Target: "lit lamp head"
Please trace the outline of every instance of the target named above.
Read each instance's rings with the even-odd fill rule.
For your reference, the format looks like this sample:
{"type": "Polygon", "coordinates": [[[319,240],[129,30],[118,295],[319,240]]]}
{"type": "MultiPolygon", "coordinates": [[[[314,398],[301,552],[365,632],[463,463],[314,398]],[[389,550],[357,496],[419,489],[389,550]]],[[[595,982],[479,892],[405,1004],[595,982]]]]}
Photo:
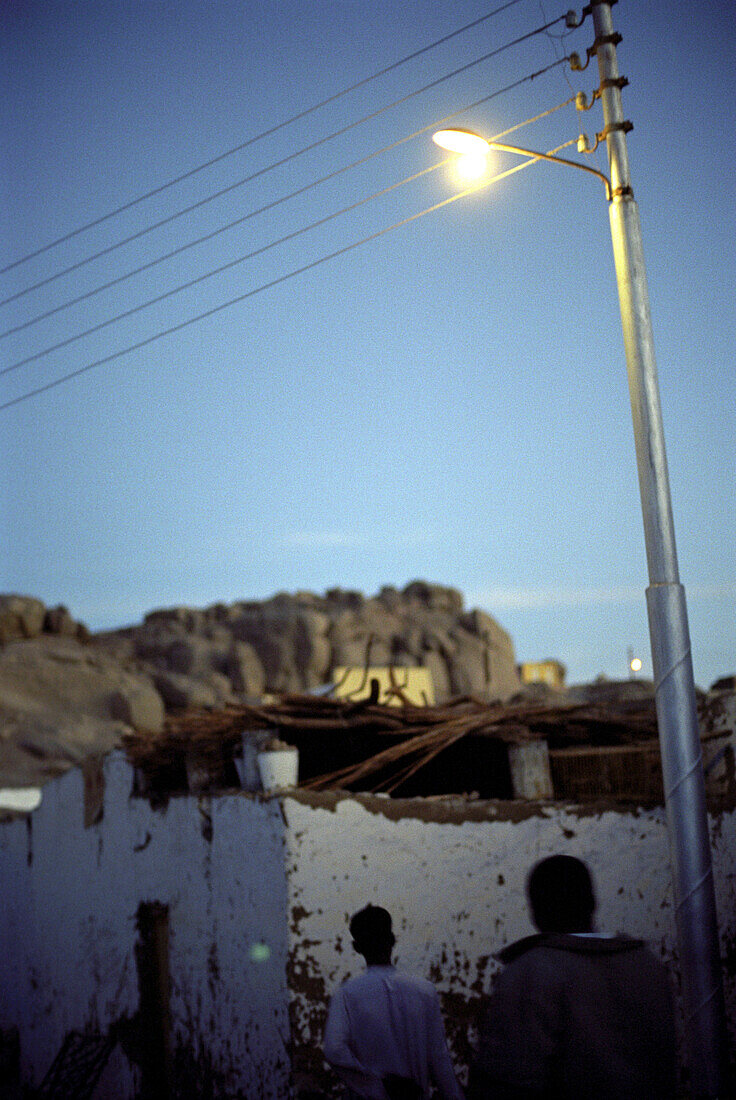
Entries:
{"type": "Polygon", "coordinates": [[[487,160],[491,145],[485,139],[469,130],[455,128],[440,130],[434,134],[432,139],[440,148],[459,154],[459,159],[456,166],[458,172],[464,179],[476,179],[484,175],[487,168],[487,160]]]}

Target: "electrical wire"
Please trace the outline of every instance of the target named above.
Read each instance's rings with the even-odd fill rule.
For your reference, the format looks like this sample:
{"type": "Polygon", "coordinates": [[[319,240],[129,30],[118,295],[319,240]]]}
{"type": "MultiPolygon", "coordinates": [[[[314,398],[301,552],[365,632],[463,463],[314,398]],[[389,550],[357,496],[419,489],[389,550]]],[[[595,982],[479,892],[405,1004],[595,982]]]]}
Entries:
{"type": "MultiPolygon", "coordinates": [[[[498,141],[502,138],[507,136],[530,124],[545,118],[575,101],[576,95],[573,95],[560,103],[505,130],[494,135],[489,141],[498,141]]],[[[545,71],[555,67],[564,62],[568,58],[563,58],[549,66],[545,71]]]]}
{"type": "Polygon", "coordinates": [[[1,377],[79,340],[102,330],[145,309],[241,264],[328,222],[343,214],[354,210],[401,187],[437,170],[445,162],[441,162],[420,171],[316,220],[306,226],[302,227],[179,285],[150,299],[69,337],[0,370],[1,377]]]}
{"type": "MultiPolygon", "coordinates": [[[[568,36],[581,27],[590,10],[587,7],[583,12],[580,22],[573,26],[566,29],[563,33],[558,35],[554,34],[549,30],[545,32],[551,43],[555,57],[559,57],[558,48],[568,36]]],[[[546,11],[544,7],[543,0],[539,0],[539,7],[543,19],[547,19],[546,11]]],[[[568,74],[565,70],[564,77],[566,82],[571,90],[574,90],[568,74]]]]}
{"type": "MultiPolygon", "coordinates": [[[[79,376],[185,328],[257,295],[353,250],[481,190],[537,162],[540,158],[530,157],[521,163],[484,181],[480,182],[421,211],[411,215],[358,240],[258,286],[238,296],[119,350],[0,404],[0,412],[57,387],[79,376]]],[[[553,155],[572,144],[576,143],[577,138],[549,151],[549,155],[553,155]]]]}
{"type": "Polygon", "coordinates": [[[100,225],[111,218],[189,178],[201,171],[213,165],[300,120],[403,65],[415,59],[514,6],[522,0],[507,0],[507,2],[477,19],[394,62],[289,118],[202,163],[95,219],[82,225],[36,250],[25,255],[0,269],[0,276],[8,271],[93,227],[100,225]]]}
{"type": "MultiPolygon", "coordinates": [[[[453,119],[517,87],[522,83],[532,80],[567,60],[563,58],[545,68],[512,83],[386,146],[320,177],[301,187],[245,214],[210,232],[180,246],[69,300],[0,333],[0,339],[8,337],[111,288],[118,284],[217,236],[314,188],[343,174],[432,130],[441,128],[453,119]]],[[[495,136],[497,140],[566,106],[574,100],[574,95],[557,105],[495,136]]]]}
{"type": "Polygon", "coordinates": [[[15,293],[0,300],[0,306],[6,305],[43,286],[78,269],[83,266],[169,223],[278,168],[344,134],[423,93],[468,70],[545,31],[566,17],[563,15],[465,64],[380,108],[358,119],[250,174],[118,241],[15,293]]]}

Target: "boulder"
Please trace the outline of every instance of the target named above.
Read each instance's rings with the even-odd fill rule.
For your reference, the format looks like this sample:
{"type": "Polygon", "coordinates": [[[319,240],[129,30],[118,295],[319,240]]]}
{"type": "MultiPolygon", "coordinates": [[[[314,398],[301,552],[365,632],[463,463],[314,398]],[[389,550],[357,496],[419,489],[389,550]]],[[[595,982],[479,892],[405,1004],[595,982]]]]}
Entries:
{"type": "Polygon", "coordinates": [[[17,784],[19,777],[37,776],[41,782],[90,753],[105,752],[120,743],[123,733],[129,732],[136,715],[142,716],[144,700],[147,706],[146,724],[155,726],[154,710],[161,713],[161,701],[156,708],[150,679],[141,673],[124,668],[111,656],[64,635],[42,635],[36,638],[19,641],[0,650],[0,783],[9,779],[8,772],[12,773],[11,783],[17,784]],[[129,700],[130,709],[122,722],[122,698],[129,700]]]}
{"type": "Polygon", "coordinates": [[[482,641],[466,632],[458,632],[455,636],[455,649],[447,657],[452,693],[461,695],[471,694],[484,698],[488,696],[491,682],[491,670],[488,650],[482,641]]]}
{"type": "Polygon", "coordinates": [[[47,633],[63,635],[73,637],[77,636],[79,625],[73,618],[66,607],[62,605],[59,605],[46,611],[43,624],[43,631],[47,633]]]}
{"type": "Polygon", "coordinates": [[[230,683],[226,678],[215,672],[207,680],[188,676],[180,673],[162,671],[155,674],[154,683],[167,709],[174,710],[195,707],[203,707],[209,709],[215,709],[223,707],[234,700],[230,683]]]}
{"type": "Polygon", "coordinates": [[[133,629],[128,628],[117,631],[107,631],[94,635],[94,647],[95,651],[106,655],[123,665],[131,665],[134,661],[136,656],[135,645],[135,635],[133,629]]]}
{"type": "Polygon", "coordinates": [[[370,663],[375,665],[389,662],[394,638],[402,633],[402,623],[400,617],[388,611],[385,606],[376,600],[368,600],[358,609],[339,609],[333,621],[330,637],[334,652],[333,665],[346,663],[340,655],[350,651],[356,655],[362,650],[362,657],[350,663],[364,664],[368,643],[372,639],[370,663]],[[380,661],[377,655],[380,651],[381,657],[380,661]]]}
{"type": "Polygon", "coordinates": [[[234,704],[238,702],[237,697],[233,689],[230,679],[225,673],[216,670],[212,670],[209,674],[204,682],[214,690],[216,695],[216,701],[215,706],[220,708],[234,704]]]}
{"type": "Polygon", "coordinates": [[[152,684],[141,681],[126,686],[113,692],[110,699],[110,709],[112,717],[132,727],[139,733],[157,734],[163,730],[165,714],[164,701],[152,684]]]}
{"type": "Polygon", "coordinates": [[[331,667],[363,667],[367,664],[376,667],[391,665],[392,649],[390,643],[365,633],[338,633],[332,640],[332,654],[331,667]]]}
{"type": "Polygon", "coordinates": [[[211,671],[216,670],[218,663],[218,650],[208,639],[196,634],[173,640],[166,653],[167,668],[171,671],[190,676],[205,676],[211,671]]]}
{"type": "Polygon", "coordinates": [[[480,610],[475,609],[463,614],[460,618],[460,625],[471,633],[482,638],[490,645],[502,651],[513,653],[513,644],[509,634],[488,614],[480,610]]]}
{"type": "Polygon", "coordinates": [[[446,662],[440,653],[433,651],[424,652],[421,664],[430,672],[435,694],[435,699],[438,704],[446,702],[451,696],[451,683],[449,671],[446,662]]]}
{"type": "Polygon", "coordinates": [[[304,687],[309,689],[325,682],[331,662],[332,654],[332,647],[329,640],[323,636],[313,636],[303,638],[297,637],[295,652],[296,665],[304,687]]]}
{"type": "Polygon", "coordinates": [[[309,688],[324,682],[330,665],[332,647],[327,635],[330,623],[328,616],[316,610],[300,606],[296,618],[294,629],[294,651],[296,666],[301,675],[304,687],[309,688]]]}
{"type": "Polygon", "coordinates": [[[424,632],[420,626],[408,623],[400,634],[396,634],[393,639],[392,648],[396,657],[407,657],[412,659],[413,663],[420,665],[424,651],[424,632]]]}
{"type": "Polygon", "coordinates": [[[456,649],[456,643],[451,634],[452,625],[448,623],[444,626],[437,624],[425,624],[422,633],[422,645],[424,651],[433,651],[441,653],[446,657],[456,649]]]}
{"type": "Polygon", "coordinates": [[[133,653],[136,658],[155,668],[162,670],[169,669],[169,654],[173,646],[178,642],[187,639],[187,634],[182,626],[172,622],[164,625],[158,623],[152,626],[145,622],[143,626],[134,630],[133,641],[133,653]]]}
{"type": "Polygon", "coordinates": [[[490,663],[490,674],[489,697],[507,700],[520,690],[521,683],[514,655],[513,647],[510,654],[491,647],[489,651],[490,663]]]}
{"type": "Polygon", "coordinates": [[[325,597],[328,603],[338,608],[345,608],[356,610],[362,607],[365,602],[365,596],[358,591],[348,590],[344,590],[338,587],[331,589],[326,592],[325,597]]]}
{"type": "Polygon", "coordinates": [[[11,641],[34,638],[42,633],[46,614],[46,608],[42,601],[32,597],[10,594],[0,596],[0,643],[4,644],[11,641]]]}
{"type": "Polygon", "coordinates": [[[454,615],[459,615],[463,610],[463,596],[458,590],[422,581],[413,581],[404,588],[403,593],[405,600],[414,601],[434,610],[447,611],[454,615]]]}
{"type": "Polygon", "coordinates": [[[234,641],[229,651],[227,665],[227,672],[234,691],[239,694],[253,698],[259,698],[264,692],[266,688],[266,679],[264,670],[257,653],[253,646],[241,641],[234,641]]]}
{"type": "Polygon", "coordinates": [[[302,606],[300,602],[296,610],[296,615],[297,621],[300,627],[305,633],[311,637],[327,636],[331,625],[330,616],[326,613],[313,607],[302,606]]]}
{"type": "Polygon", "coordinates": [[[402,602],[402,595],[394,586],[383,586],[375,599],[384,606],[388,611],[395,612],[401,608],[402,602]]]}
{"type": "Polygon", "coordinates": [[[166,609],[157,609],[147,614],[144,619],[144,626],[162,626],[167,627],[178,626],[187,631],[197,631],[202,629],[207,620],[206,612],[202,609],[196,609],[184,606],[166,609]]]}
{"type": "Polygon", "coordinates": [[[287,691],[298,690],[302,684],[297,666],[295,648],[295,617],[280,616],[271,609],[270,613],[246,613],[234,624],[233,633],[235,639],[246,643],[255,650],[265,674],[267,691],[287,691]]]}

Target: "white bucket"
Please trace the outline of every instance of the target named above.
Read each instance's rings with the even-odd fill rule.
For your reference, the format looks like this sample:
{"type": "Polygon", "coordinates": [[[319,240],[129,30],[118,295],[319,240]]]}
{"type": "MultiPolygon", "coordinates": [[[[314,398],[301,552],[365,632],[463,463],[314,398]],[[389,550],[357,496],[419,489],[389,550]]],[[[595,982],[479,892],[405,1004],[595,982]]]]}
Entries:
{"type": "Polygon", "coordinates": [[[267,791],[296,786],[298,779],[298,763],[299,753],[297,748],[289,748],[263,751],[257,754],[257,763],[263,790],[267,791]]]}

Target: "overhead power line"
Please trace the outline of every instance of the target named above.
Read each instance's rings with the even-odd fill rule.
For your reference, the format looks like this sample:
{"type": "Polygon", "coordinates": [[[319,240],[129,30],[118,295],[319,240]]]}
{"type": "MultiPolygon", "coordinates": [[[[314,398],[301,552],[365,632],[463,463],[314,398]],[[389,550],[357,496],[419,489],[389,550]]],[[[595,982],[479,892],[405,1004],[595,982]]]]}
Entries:
{"type": "Polygon", "coordinates": [[[87,230],[97,226],[117,215],[166,190],[261,140],[278,132],[293,123],[300,120],[403,65],[415,59],[514,6],[522,0],[507,0],[507,2],[473,21],[392,63],[315,104],[183,173],[61,236],[0,269],[0,275],[7,272],[87,230]]]}
{"type": "MultiPolygon", "coordinates": [[[[217,236],[310,190],[376,158],[428,132],[442,127],[455,118],[539,76],[564,63],[568,58],[561,58],[543,69],[519,79],[402,138],[326,174],[285,195],[271,201],[207,233],[181,245],[139,266],[0,333],[2,339],[28,328],[123,282],[217,236]]],[[[575,95],[538,115],[519,123],[497,136],[497,140],[568,105],[575,100],[575,95]]]]}
{"type": "Polygon", "coordinates": [[[145,235],[217,199],[279,167],[284,165],[369,121],[421,94],[522,43],[544,32],[550,27],[565,19],[563,15],[530,31],[439,77],[380,108],[326,135],[189,205],[76,262],[57,272],[38,281],[15,293],[0,300],[0,306],[6,305],[28,294],[145,235]]]}
{"type": "MultiPolygon", "coordinates": [[[[483,189],[537,162],[539,158],[531,157],[521,163],[480,183],[475,184],[419,212],[406,217],[345,246],[273,279],[227,301],[119,350],[0,404],[0,412],[57,387],[79,376],[150,344],[255,296],[355,249],[483,189]]],[[[576,143],[578,139],[573,139],[549,151],[547,155],[554,155],[563,149],[576,143]]]]}
{"type": "Polygon", "coordinates": [[[120,321],[126,319],[147,308],[195,286],[242,263],[266,252],[332,220],[341,215],[354,210],[401,187],[437,170],[444,162],[440,162],[422,170],[355,202],[341,208],[287,234],[223,264],[82,331],[66,338],[46,348],[0,370],[0,376],[5,375],[120,321]]]}

